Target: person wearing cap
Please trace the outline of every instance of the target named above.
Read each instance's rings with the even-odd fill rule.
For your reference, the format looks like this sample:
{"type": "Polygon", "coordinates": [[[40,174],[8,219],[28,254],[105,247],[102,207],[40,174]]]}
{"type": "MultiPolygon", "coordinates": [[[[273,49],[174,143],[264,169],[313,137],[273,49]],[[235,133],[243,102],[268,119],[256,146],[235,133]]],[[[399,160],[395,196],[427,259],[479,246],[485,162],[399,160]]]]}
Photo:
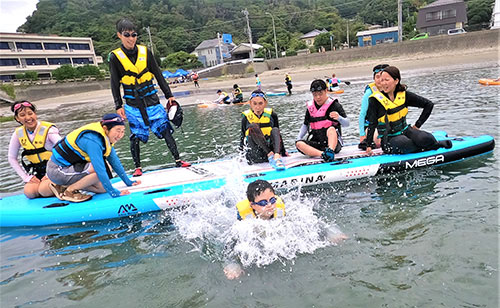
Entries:
{"type": "Polygon", "coordinates": [[[433,103],[427,99],[407,90],[407,86],[401,83],[401,77],[399,69],[393,66],[389,66],[382,69],[381,76],[380,88],[370,96],[366,118],[369,124],[368,129],[366,134],[367,154],[371,154],[371,150],[375,145],[372,139],[376,128],[382,140],[381,145],[384,153],[397,154],[413,153],[428,150],[434,150],[442,147],[447,148],[451,148],[453,143],[449,140],[437,141],[433,135],[420,129],[432,112],[433,107],[433,103]],[[408,113],[408,107],[417,107],[423,109],[421,114],[413,126],[407,124],[406,117],[408,113]]]}
{"type": "Polygon", "coordinates": [[[128,190],[120,191],[113,187],[110,181],[111,174],[108,163],[127,186],[138,185],[141,181],[130,181],[113,147],[116,142],[123,138],[125,131],[125,123],[123,118],[115,113],[103,115],[101,122],[94,122],[83,126],[71,132],[54,146],[51,158],[47,165],[47,175],[53,183],[49,186],[58,199],[74,202],[82,202],[90,199],[91,195],[84,194],[79,191],[84,190],[96,193],[102,193],[106,192],[113,197],[129,194],[128,190]]]}
{"type": "Polygon", "coordinates": [[[134,176],[142,176],[142,168],[140,154],[140,142],[147,143],[149,138],[150,130],[160,139],[164,139],[166,144],[173,156],[177,167],[187,167],[191,165],[181,160],[173,134],[174,131],[163,106],[160,101],[152,79],[155,79],[166,98],[171,102],[175,99],[151,51],[145,45],[136,45],[138,36],[137,27],[129,19],[121,19],[116,23],[117,35],[122,43],[121,47],[114,50],[109,54],[110,80],[116,111],[120,116],[127,119],[130,127],[130,148],[135,167],[134,176]],[[123,85],[125,104],[124,106],[120,92],[120,85],[123,85]]]}
{"type": "Polygon", "coordinates": [[[219,104],[223,103],[225,104],[229,104],[231,103],[231,99],[229,95],[225,92],[219,89],[216,93],[217,93],[218,97],[214,102],[214,103],[219,104]]]}
{"type": "Polygon", "coordinates": [[[51,122],[39,121],[36,112],[36,106],[28,101],[17,101],[11,107],[15,120],[22,125],[16,128],[10,139],[8,154],[8,161],[11,166],[24,182],[24,193],[27,198],[48,197],[53,196],[53,192],[49,189],[50,181],[46,175],[46,166],[52,154],[52,148],[61,138],[58,130],[51,122]],[[23,148],[20,161],[18,160],[18,156],[20,148],[23,148]]]}
{"type": "Polygon", "coordinates": [[[245,150],[246,158],[249,164],[260,163],[268,161],[272,167],[278,170],[284,170],[285,166],[282,160],[282,156],[287,156],[283,143],[279,128],[279,123],[277,114],[271,108],[267,108],[267,99],[266,94],[259,90],[252,91],[249,103],[250,108],[242,113],[241,127],[240,150],[245,150]]]}
{"type": "Polygon", "coordinates": [[[307,108],[303,125],[302,125],[296,142],[296,146],[299,151],[304,154],[312,157],[316,157],[320,156],[324,161],[329,162],[334,161],[335,156],[341,149],[343,144],[342,140],[341,126],[348,127],[349,121],[343,108],[337,98],[330,98],[327,93],[327,85],[323,80],[317,79],[312,82],[310,87],[313,97],[311,101],[307,102],[307,108]]]}
{"type": "MultiPolygon", "coordinates": [[[[374,82],[368,84],[365,88],[364,96],[363,96],[361,104],[361,108],[358,121],[359,125],[360,143],[357,147],[365,151],[367,146],[365,141],[366,137],[366,132],[368,125],[366,118],[366,113],[368,108],[369,102],[369,98],[373,93],[377,92],[380,87],[381,75],[383,69],[389,66],[388,64],[378,64],[373,69],[373,78],[374,82]]],[[[374,136],[375,147],[380,147],[380,139],[375,131],[374,136]]]]}
{"type": "Polygon", "coordinates": [[[236,84],[234,84],[233,87],[233,94],[234,98],[232,102],[234,104],[242,103],[243,101],[243,93],[240,87],[236,84]]]}

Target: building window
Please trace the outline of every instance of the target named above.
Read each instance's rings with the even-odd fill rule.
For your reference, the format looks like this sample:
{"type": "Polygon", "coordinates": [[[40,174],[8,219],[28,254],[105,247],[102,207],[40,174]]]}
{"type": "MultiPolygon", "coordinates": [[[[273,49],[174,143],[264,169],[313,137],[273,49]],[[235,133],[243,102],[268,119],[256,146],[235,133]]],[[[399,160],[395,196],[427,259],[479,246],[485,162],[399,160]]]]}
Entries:
{"type": "Polygon", "coordinates": [[[0,42],[0,49],[3,50],[9,50],[10,48],[8,42],[0,42]]]}
{"type": "Polygon", "coordinates": [[[71,64],[71,62],[70,58],[48,58],[49,65],[56,65],[71,64]]]}
{"type": "Polygon", "coordinates": [[[16,44],[17,49],[35,50],[43,50],[42,45],[41,43],[37,43],[19,42],[14,43],[16,44]]]}
{"type": "Polygon", "coordinates": [[[93,59],[91,58],[73,58],[73,64],[93,64],[93,59]]]}
{"type": "Polygon", "coordinates": [[[63,50],[67,49],[67,47],[65,43],[44,43],[44,48],[47,50],[63,50]]]}
{"type": "Polygon", "coordinates": [[[68,44],[70,49],[79,50],[90,50],[90,48],[89,44],[80,44],[74,43],[70,43],[68,44]]]}
{"type": "Polygon", "coordinates": [[[19,60],[15,58],[8,59],[8,58],[6,59],[0,59],[0,66],[15,66],[20,65],[19,60]]]}
{"type": "Polygon", "coordinates": [[[45,58],[27,58],[26,60],[25,58],[26,64],[27,65],[47,65],[47,62],[45,58]]]}
{"type": "Polygon", "coordinates": [[[434,11],[436,12],[432,12],[426,13],[426,21],[440,20],[442,15],[442,12],[440,11],[434,11]]]}
{"type": "Polygon", "coordinates": [[[15,79],[15,75],[0,75],[0,80],[5,81],[7,81],[15,79]]]}
{"type": "Polygon", "coordinates": [[[456,9],[451,9],[443,11],[442,15],[443,17],[443,19],[448,18],[452,18],[456,17],[456,9]]]}

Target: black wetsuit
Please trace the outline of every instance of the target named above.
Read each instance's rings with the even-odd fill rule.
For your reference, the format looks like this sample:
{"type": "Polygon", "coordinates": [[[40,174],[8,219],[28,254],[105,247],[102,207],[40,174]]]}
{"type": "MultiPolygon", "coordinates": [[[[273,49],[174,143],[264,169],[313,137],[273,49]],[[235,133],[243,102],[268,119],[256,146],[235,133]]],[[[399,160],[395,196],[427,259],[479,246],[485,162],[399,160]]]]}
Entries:
{"type": "MultiPolygon", "coordinates": [[[[404,154],[440,148],[445,145],[439,143],[432,134],[409,126],[398,135],[383,138],[380,131],[379,135],[382,139],[382,148],[385,153],[404,154]]],[[[366,140],[368,145],[374,148],[373,137],[375,129],[378,125],[378,119],[386,115],[386,110],[380,102],[374,97],[370,97],[366,118],[369,123],[366,140]]],[[[424,109],[416,122],[415,127],[419,128],[423,125],[430,115],[434,105],[430,100],[408,91],[406,91],[406,99],[404,104],[408,107],[416,107],[424,109]]]]}
{"type": "Polygon", "coordinates": [[[240,146],[240,150],[243,150],[245,145],[245,139],[247,136],[247,145],[246,158],[250,164],[255,163],[268,162],[267,154],[272,151],[283,156],[287,154],[286,153],[279,129],[278,115],[273,111],[271,115],[271,119],[270,123],[272,128],[270,136],[265,136],[260,128],[258,123],[249,123],[248,119],[244,115],[242,118],[241,133],[240,146]],[[249,131],[249,135],[245,136],[247,128],[249,131]]]}

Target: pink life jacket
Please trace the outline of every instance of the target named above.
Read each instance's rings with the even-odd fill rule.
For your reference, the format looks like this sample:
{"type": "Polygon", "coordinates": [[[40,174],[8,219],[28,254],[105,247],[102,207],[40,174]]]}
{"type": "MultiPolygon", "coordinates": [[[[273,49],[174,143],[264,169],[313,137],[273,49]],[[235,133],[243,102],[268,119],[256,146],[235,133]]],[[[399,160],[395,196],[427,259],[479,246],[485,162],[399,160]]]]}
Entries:
{"type": "Polygon", "coordinates": [[[334,101],[330,96],[327,100],[318,110],[315,105],[314,100],[307,102],[307,108],[311,117],[310,128],[313,130],[318,130],[323,128],[327,128],[334,125],[333,121],[328,120],[326,113],[328,109],[334,101]]]}

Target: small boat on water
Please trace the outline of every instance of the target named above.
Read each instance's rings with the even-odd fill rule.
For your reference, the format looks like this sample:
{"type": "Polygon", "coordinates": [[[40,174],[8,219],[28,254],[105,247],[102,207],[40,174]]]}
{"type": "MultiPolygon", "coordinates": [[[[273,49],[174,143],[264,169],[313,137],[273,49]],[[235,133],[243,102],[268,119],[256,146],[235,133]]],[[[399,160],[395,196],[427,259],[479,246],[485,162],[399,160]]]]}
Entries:
{"type": "Polygon", "coordinates": [[[374,155],[369,156],[355,145],[345,146],[336,156],[334,162],[324,162],[318,158],[311,158],[296,152],[283,158],[286,170],[275,170],[266,163],[249,165],[245,162],[228,159],[197,163],[187,168],[168,168],[145,173],[140,177],[142,184],[128,188],[118,179],[113,180],[113,186],[120,190],[128,189],[131,194],[114,198],[105,193],[94,195],[91,200],[81,203],[74,203],[51,198],[28,199],[22,194],[0,198],[0,227],[38,226],[75,223],[132,216],[144,213],[163,210],[181,205],[187,200],[212,193],[220,193],[225,185],[229,183],[251,182],[257,179],[267,180],[278,189],[360,179],[388,173],[451,163],[493,151],[495,144],[493,137],[488,135],[473,137],[448,137],[445,132],[433,132],[438,140],[451,140],[453,145],[450,149],[442,149],[401,155],[385,154],[379,149],[374,149],[374,155]]]}

